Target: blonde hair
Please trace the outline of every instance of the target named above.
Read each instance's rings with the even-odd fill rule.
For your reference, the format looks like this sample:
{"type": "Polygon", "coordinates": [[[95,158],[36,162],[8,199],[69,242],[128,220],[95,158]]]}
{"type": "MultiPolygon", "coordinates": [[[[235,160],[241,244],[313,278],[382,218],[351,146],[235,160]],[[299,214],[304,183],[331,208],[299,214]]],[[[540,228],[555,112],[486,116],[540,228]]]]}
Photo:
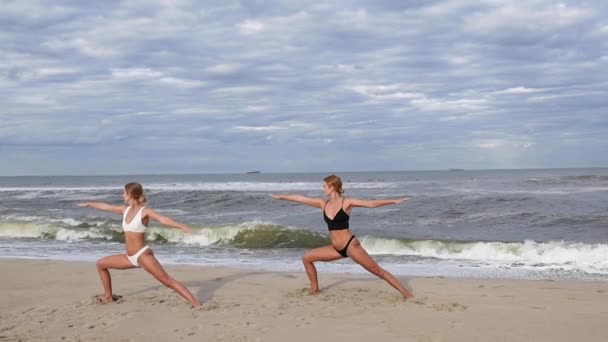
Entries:
{"type": "Polygon", "coordinates": [[[324,182],[329,186],[333,187],[335,191],[339,193],[341,196],[344,192],[344,191],[342,187],[342,182],[339,176],[335,175],[331,175],[324,178],[324,182]]]}
{"type": "Polygon", "coordinates": [[[147,202],[147,198],[144,194],[143,186],[139,183],[135,182],[132,182],[125,185],[125,190],[127,194],[128,194],[141,205],[143,205],[147,202]]]}

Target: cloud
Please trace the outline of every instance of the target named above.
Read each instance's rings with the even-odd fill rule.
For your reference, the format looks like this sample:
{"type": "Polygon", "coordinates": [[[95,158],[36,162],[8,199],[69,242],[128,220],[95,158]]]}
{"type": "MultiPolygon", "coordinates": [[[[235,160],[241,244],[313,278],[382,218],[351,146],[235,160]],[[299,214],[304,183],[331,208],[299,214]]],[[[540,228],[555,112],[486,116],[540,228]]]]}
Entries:
{"type": "Polygon", "coordinates": [[[515,141],[504,139],[490,139],[488,140],[478,140],[473,142],[473,145],[478,148],[485,149],[495,150],[496,149],[508,148],[523,149],[523,150],[532,148],[536,143],[529,141],[515,141]]]}
{"type": "Polygon", "coordinates": [[[120,51],[113,47],[102,45],[101,43],[78,37],[66,41],[59,39],[52,39],[44,42],[40,45],[50,50],[59,52],[62,50],[69,50],[67,51],[75,50],[87,56],[101,58],[119,55],[120,51]]]}
{"type": "Polygon", "coordinates": [[[279,130],[283,129],[282,127],[278,126],[237,126],[233,129],[237,131],[252,132],[267,132],[279,130]]]}
{"type": "Polygon", "coordinates": [[[178,87],[179,88],[195,88],[200,87],[205,85],[205,82],[197,80],[181,79],[182,78],[172,77],[162,77],[158,80],[162,83],[178,87]]]}
{"type": "Polygon", "coordinates": [[[128,68],[124,69],[114,69],[110,72],[113,78],[122,81],[134,81],[153,80],[164,84],[181,88],[190,88],[205,86],[205,82],[197,80],[186,79],[170,76],[166,76],[165,72],[162,72],[148,68],[128,68]]]}
{"type": "Polygon", "coordinates": [[[247,35],[255,34],[262,31],[264,28],[264,24],[258,21],[251,20],[247,20],[242,23],[238,24],[237,26],[242,34],[247,35]]]}
{"type": "MultiPolygon", "coordinates": [[[[323,171],[327,170],[451,168],[454,163],[466,168],[567,166],[572,165],[605,166],[606,160],[592,155],[606,155],[608,127],[605,72],[607,57],[605,48],[608,8],[598,0],[579,2],[469,0],[341,2],[270,1],[201,2],[187,0],[102,2],[93,7],[67,0],[58,2],[8,1],[0,12],[0,108],[0,146],[7,160],[21,161],[30,155],[32,163],[20,163],[0,171],[6,174],[24,174],[37,163],[36,172],[68,173],[68,166],[93,152],[103,161],[105,173],[149,172],[229,172],[266,167],[271,171],[323,171]],[[136,166],[125,168],[127,145],[136,166]],[[144,167],[154,158],[155,171],[144,167]]],[[[100,165],[82,165],[79,172],[98,172],[100,165]]]]}
{"type": "Polygon", "coordinates": [[[220,74],[231,74],[238,71],[242,68],[242,65],[238,64],[222,63],[224,64],[219,64],[208,67],[206,70],[211,73],[220,74]]]}
{"type": "Polygon", "coordinates": [[[409,92],[404,89],[408,88],[398,84],[393,84],[389,85],[358,85],[352,86],[352,90],[364,96],[377,100],[395,100],[404,99],[421,98],[425,96],[419,93],[409,92]]]}
{"type": "Polygon", "coordinates": [[[495,94],[527,94],[539,92],[543,91],[543,89],[539,89],[523,87],[524,86],[517,86],[519,87],[514,87],[499,91],[495,92],[495,94]]]}
{"type": "Polygon", "coordinates": [[[268,86],[235,86],[233,87],[227,87],[217,88],[211,91],[214,93],[223,94],[252,94],[262,92],[266,92],[272,89],[268,86]]]}
{"type": "Polygon", "coordinates": [[[456,100],[446,99],[421,98],[410,101],[414,106],[423,111],[467,111],[478,110],[486,108],[487,100],[485,99],[454,99],[456,100]]]}
{"type": "Polygon", "coordinates": [[[532,33],[535,31],[545,32],[578,24],[588,19],[594,15],[593,10],[588,8],[573,6],[568,6],[564,3],[552,4],[544,2],[520,2],[508,1],[487,11],[473,13],[465,18],[465,28],[473,32],[481,33],[496,32],[500,30],[513,30],[532,33]]]}

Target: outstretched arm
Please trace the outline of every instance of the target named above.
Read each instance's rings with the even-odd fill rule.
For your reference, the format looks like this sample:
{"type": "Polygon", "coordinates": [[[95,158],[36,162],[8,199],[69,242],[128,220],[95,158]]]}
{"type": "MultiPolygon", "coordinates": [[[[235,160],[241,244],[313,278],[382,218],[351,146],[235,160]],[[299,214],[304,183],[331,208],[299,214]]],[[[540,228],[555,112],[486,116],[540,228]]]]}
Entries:
{"type": "Polygon", "coordinates": [[[116,206],[110,205],[106,203],[100,202],[82,202],[84,203],[79,203],[78,206],[85,207],[87,207],[99,210],[112,212],[117,214],[122,216],[126,207],[124,206],[116,206]]]}
{"type": "Polygon", "coordinates": [[[192,229],[188,226],[185,224],[176,221],[168,217],[162,215],[149,208],[146,208],[147,213],[148,217],[149,217],[157,221],[162,225],[170,227],[179,229],[186,233],[191,233],[192,229]]]}
{"type": "Polygon", "coordinates": [[[354,198],[347,198],[345,205],[347,207],[351,206],[353,207],[357,207],[374,208],[394,204],[398,204],[403,202],[409,200],[409,197],[402,197],[404,198],[392,199],[365,200],[354,198]]]}
{"type": "Polygon", "coordinates": [[[271,196],[276,199],[285,200],[291,201],[308,205],[317,208],[322,208],[325,202],[323,199],[319,198],[313,198],[300,195],[284,195],[272,194],[271,196]]]}

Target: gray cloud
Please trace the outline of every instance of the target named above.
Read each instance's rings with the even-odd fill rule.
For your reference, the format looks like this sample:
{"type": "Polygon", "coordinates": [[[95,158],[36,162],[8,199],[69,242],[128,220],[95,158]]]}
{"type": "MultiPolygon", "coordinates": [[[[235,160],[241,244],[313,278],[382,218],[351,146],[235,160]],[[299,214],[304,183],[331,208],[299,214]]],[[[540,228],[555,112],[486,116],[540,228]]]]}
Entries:
{"type": "Polygon", "coordinates": [[[445,1],[304,2],[278,1],[260,3],[247,1],[114,1],[85,5],[76,1],[59,1],[53,5],[32,1],[6,1],[0,11],[0,123],[0,150],[6,163],[0,174],[147,173],[172,172],[238,172],[251,169],[270,171],[333,171],[371,169],[501,168],[606,166],[605,153],[608,148],[607,83],[608,51],[608,6],[600,1],[555,3],[550,1],[445,1]]]}

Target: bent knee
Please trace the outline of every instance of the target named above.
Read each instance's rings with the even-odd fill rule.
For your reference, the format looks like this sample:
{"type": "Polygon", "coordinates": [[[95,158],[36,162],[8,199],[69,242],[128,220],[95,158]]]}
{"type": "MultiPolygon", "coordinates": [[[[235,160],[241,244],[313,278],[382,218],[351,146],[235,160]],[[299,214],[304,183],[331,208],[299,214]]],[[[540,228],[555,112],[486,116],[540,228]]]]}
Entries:
{"type": "Polygon", "coordinates": [[[308,264],[310,264],[316,261],[314,257],[312,255],[304,254],[302,257],[302,262],[308,264]]]}
{"type": "Polygon", "coordinates": [[[106,263],[102,260],[104,259],[100,259],[96,261],[96,265],[97,269],[106,269],[107,267],[106,263]]]}

